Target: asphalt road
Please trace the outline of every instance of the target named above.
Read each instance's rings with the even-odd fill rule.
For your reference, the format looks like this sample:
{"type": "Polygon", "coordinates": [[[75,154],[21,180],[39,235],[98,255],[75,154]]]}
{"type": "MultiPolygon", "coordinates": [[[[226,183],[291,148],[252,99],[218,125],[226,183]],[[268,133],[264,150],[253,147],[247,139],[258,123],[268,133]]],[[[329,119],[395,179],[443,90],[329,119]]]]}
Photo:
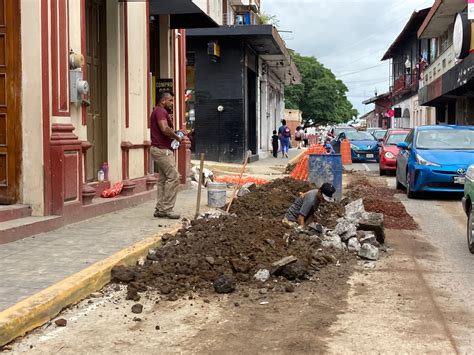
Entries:
{"type": "Polygon", "coordinates": [[[364,163],[354,163],[350,165],[345,165],[344,167],[346,170],[363,171],[378,173],[378,163],[374,161],[368,161],[364,163]]]}

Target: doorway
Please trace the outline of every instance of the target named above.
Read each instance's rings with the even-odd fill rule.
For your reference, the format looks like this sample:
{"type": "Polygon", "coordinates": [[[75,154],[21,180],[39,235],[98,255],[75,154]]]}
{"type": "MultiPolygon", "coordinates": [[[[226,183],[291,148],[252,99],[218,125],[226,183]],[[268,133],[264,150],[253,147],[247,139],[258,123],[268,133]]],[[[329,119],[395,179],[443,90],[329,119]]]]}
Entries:
{"type": "Polygon", "coordinates": [[[257,105],[257,76],[255,72],[247,67],[247,86],[248,118],[248,135],[247,139],[248,143],[248,148],[252,153],[253,155],[257,154],[257,111],[256,113],[257,105]]]}
{"type": "Polygon", "coordinates": [[[87,181],[93,181],[97,180],[97,173],[107,159],[107,64],[106,25],[106,0],[86,0],[86,48],[87,76],[90,87],[89,95],[90,103],[87,112],[87,139],[93,146],[87,151],[87,181]]]}
{"type": "Polygon", "coordinates": [[[0,204],[13,204],[18,202],[20,187],[22,138],[21,133],[21,119],[20,115],[21,95],[21,61],[17,58],[21,58],[20,37],[20,1],[0,0],[0,204]]]}

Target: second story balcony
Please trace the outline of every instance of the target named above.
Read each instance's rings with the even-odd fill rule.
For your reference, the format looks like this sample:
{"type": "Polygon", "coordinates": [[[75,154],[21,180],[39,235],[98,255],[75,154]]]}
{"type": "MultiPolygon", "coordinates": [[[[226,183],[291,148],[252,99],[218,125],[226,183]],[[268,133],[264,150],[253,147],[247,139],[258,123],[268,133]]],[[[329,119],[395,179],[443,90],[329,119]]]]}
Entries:
{"type": "Polygon", "coordinates": [[[410,92],[417,92],[419,85],[419,75],[417,70],[415,70],[411,73],[403,74],[396,78],[390,91],[392,97],[406,94],[410,92]]]}

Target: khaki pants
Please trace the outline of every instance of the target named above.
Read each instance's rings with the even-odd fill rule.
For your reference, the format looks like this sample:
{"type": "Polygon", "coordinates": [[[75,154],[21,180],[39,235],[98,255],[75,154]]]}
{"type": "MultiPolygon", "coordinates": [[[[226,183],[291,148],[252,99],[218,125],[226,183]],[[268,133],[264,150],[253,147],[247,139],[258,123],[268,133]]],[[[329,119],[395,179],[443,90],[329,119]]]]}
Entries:
{"type": "Polygon", "coordinates": [[[179,174],[176,168],[174,155],[169,149],[162,149],[152,146],[151,149],[151,154],[152,158],[156,163],[159,175],[159,180],[157,184],[157,197],[156,210],[160,212],[171,212],[174,207],[178,190],[179,182],[179,174]]]}

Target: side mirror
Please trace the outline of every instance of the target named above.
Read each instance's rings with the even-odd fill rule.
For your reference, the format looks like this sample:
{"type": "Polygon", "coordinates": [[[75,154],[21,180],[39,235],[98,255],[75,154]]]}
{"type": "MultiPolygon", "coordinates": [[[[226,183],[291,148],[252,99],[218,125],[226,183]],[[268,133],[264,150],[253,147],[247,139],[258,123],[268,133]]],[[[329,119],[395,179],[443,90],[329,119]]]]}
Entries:
{"type": "Polygon", "coordinates": [[[407,143],[405,142],[400,142],[402,143],[398,143],[397,146],[397,147],[401,149],[408,150],[409,148],[407,143]]]}

